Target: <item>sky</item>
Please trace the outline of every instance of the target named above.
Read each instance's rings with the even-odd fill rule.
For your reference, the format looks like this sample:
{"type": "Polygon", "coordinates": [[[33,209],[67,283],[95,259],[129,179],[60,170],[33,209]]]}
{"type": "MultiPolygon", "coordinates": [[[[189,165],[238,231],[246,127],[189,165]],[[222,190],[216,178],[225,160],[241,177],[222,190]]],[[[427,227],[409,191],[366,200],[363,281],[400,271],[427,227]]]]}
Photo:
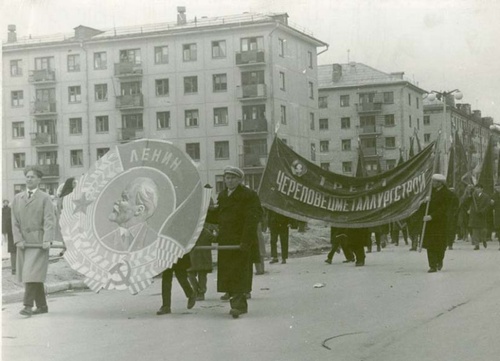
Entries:
{"type": "Polygon", "coordinates": [[[350,61],[360,62],[386,73],[403,71],[407,77],[426,91],[433,90],[443,92],[459,89],[463,94],[461,102],[471,104],[472,108],[481,110],[483,116],[490,116],[500,125],[500,92],[497,86],[500,82],[500,20],[500,1],[496,0],[324,0],[248,0],[244,1],[226,0],[61,0],[2,0],[0,6],[2,41],[7,38],[7,24],[16,24],[18,36],[36,36],[63,33],[72,33],[75,26],[85,25],[96,29],[176,21],[176,6],[185,6],[188,20],[203,16],[233,15],[248,12],[268,13],[273,12],[286,12],[289,16],[289,23],[300,29],[304,29],[315,37],[329,44],[329,49],[318,57],[318,64],[346,63],[350,61]]]}

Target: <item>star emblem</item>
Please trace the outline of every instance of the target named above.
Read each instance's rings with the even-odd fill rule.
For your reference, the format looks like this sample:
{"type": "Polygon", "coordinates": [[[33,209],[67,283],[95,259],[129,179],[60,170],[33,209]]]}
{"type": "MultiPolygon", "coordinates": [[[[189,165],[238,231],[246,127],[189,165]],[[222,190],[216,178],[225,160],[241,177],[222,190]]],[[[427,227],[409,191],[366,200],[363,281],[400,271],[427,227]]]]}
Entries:
{"type": "Polygon", "coordinates": [[[74,204],[76,205],[74,210],[73,213],[74,214],[78,213],[76,212],[81,212],[85,214],[86,214],[87,207],[94,201],[92,200],[88,200],[86,199],[86,195],[87,194],[83,193],[80,199],[74,200],[73,201],[74,204]]]}

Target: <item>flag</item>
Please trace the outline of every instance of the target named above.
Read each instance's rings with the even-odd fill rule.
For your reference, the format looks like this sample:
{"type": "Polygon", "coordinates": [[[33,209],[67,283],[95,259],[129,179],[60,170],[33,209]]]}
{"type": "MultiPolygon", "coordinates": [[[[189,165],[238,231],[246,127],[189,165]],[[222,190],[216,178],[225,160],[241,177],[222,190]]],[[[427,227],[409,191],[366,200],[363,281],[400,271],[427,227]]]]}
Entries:
{"type": "Polygon", "coordinates": [[[400,164],[404,163],[403,153],[401,148],[399,149],[400,155],[399,159],[397,165],[397,166],[402,165],[400,164]]]}
{"type": "Polygon", "coordinates": [[[494,187],[493,166],[494,154],[493,156],[494,149],[492,136],[490,136],[487,146],[486,152],[482,162],[481,171],[478,179],[478,183],[482,184],[484,190],[488,195],[493,195],[494,187]]]}
{"type": "Polygon", "coordinates": [[[414,138],[412,137],[410,137],[410,146],[409,155],[409,159],[413,157],[414,157],[415,153],[414,152],[414,138]]]}
{"type": "Polygon", "coordinates": [[[417,142],[417,153],[420,153],[422,150],[421,144],[418,136],[417,130],[415,128],[414,132],[415,138],[417,142]]]}
{"type": "Polygon", "coordinates": [[[356,173],[355,177],[365,177],[367,176],[366,165],[364,160],[364,156],[361,143],[358,138],[358,159],[356,173]]]}
{"type": "Polygon", "coordinates": [[[448,187],[455,189],[456,194],[460,197],[464,194],[465,188],[470,183],[463,178],[468,176],[467,175],[469,171],[468,166],[467,154],[459,136],[458,131],[455,131],[452,145],[450,155],[447,177],[447,183],[448,187]]]}

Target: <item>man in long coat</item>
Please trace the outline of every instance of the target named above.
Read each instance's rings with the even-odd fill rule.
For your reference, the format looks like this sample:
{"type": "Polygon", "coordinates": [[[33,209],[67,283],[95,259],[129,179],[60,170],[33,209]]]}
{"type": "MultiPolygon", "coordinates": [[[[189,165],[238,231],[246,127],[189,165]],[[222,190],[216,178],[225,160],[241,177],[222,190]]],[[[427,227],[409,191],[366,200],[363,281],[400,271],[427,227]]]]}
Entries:
{"type": "Polygon", "coordinates": [[[448,231],[447,223],[448,223],[453,194],[446,186],[446,176],[439,174],[432,175],[432,192],[427,213],[422,220],[426,223],[425,233],[423,235],[423,240],[422,247],[427,249],[427,255],[429,267],[428,273],[435,272],[442,269],[445,252],[447,247],[448,231]]]}
{"type": "Polygon", "coordinates": [[[472,241],[474,246],[474,250],[480,250],[480,243],[482,243],[485,249],[487,246],[486,240],[487,218],[491,205],[491,198],[483,190],[483,186],[478,183],[474,187],[470,202],[469,215],[469,226],[472,230],[472,241]]]}
{"type": "Polygon", "coordinates": [[[230,313],[235,319],[248,311],[248,304],[245,294],[251,292],[252,274],[252,262],[260,262],[258,247],[258,240],[257,227],[262,217],[262,209],[257,193],[241,184],[244,176],[243,170],[229,166],[224,169],[224,180],[226,187],[218,196],[217,206],[210,209],[207,218],[207,222],[219,224],[218,243],[221,246],[237,245],[241,248],[237,250],[220,250],[218,254],[218,263],[217,288],[218,292],[224,292],[230,294],[230,313]]]}
{"type": "Polygon", "coordinates": [[[45,295],[44,283],[47,275],[50,243],[54,240],[55,220],[55,211],[50,196],[38,188],[43,174],[37,167],[27,167],[24,172],[26,179],[26,191],[20,193],[15,196],[12,206],[12,225],[15,244],[17,248],[17,275],[19,281],[25,283],[25,293],[23,303],[25,307],[19,312],[25,316],[49,312],[45,295]],[[37,307],[33,312],[32,309],[35,302],[37,307]]]}
{"type": "Polygon", "coordinates": [[[494,192],[492,196],[491,202],[493,210],[493,222],[495,234],[498,241],[500,242],[500,183],[496,183],[494,188],[494,192]]]}

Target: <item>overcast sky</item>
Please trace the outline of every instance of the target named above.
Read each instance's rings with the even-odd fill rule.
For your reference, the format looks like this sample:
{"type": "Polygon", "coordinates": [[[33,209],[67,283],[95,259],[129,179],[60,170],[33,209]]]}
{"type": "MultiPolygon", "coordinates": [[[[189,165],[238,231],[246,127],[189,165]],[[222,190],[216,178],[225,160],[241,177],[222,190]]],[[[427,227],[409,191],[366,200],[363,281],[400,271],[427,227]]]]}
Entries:
{"type": "Polygon", "coordinates": [[[418,83],[425,90],[449,91],[459,87],[465,97],[461,100],[482,111],[482,116],[493,116],[496,123],[500,123],[500,20],[500,1],[496,0],[377,0],[245,0],[77,0],[2,0],[0,9],[3,41],[7,35],[7,24],[16,24],[18,36],[33,36],[73,32],[73,28],[79,25],[102,28],[176,21],[176,6],[186,6],[188,20],[195,17],[237,14],[245,12],[287,12],[291,23],[303,28],[331,46],[328,51],[319,56],[318,64],[345,63],[349,60],[363,63],[385,72],[404,71],[406,76],[418,83]]]}

